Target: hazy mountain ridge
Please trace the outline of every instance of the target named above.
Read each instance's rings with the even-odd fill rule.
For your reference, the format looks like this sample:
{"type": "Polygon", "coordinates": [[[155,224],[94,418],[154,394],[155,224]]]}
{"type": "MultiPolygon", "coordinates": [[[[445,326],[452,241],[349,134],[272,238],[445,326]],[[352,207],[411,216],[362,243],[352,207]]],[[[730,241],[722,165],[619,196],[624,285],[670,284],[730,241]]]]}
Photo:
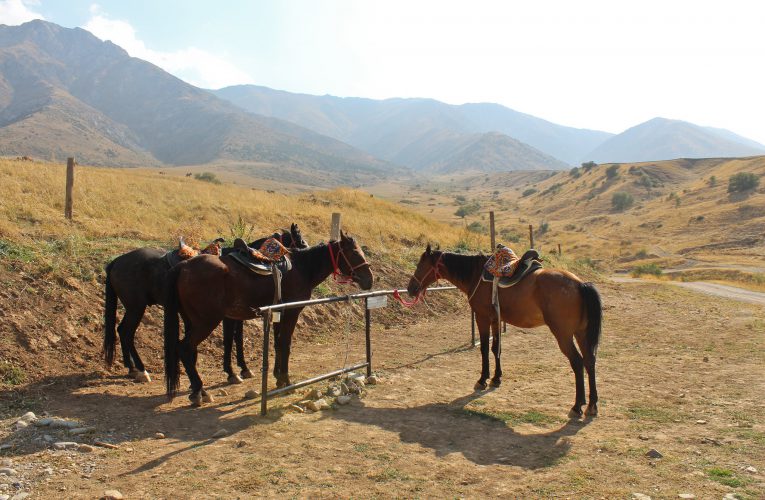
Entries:
{"type": "Polygon", "coordinates": [[[188,84],[147,62],[130,56],[118,46],[98,39],[85,30],[64,28],[44,21],[35,21],[19,26],[0,28],[0,154],[38,156],[46,159],[60,151],[65,155],[76,155],[81,163],[118,166],[173,164],[202,164],[214,161],[248,161],[323,170],[334,173],[325,180],[342,182],[344,170],[351,170],[354,178],[360,173],[378,176],[401,170],[337,140],[273,118],[253,115],[203,90],[188,84]]]}

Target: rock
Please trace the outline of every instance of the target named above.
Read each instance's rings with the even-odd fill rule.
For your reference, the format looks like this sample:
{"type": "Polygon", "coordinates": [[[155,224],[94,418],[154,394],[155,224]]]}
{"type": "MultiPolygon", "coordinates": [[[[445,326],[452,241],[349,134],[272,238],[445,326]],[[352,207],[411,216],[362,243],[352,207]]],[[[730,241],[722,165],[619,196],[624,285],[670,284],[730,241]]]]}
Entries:
{"type": "Polygon", "coordinates": [[[227,391],[223,389],[219,389],[216,393],[217,396],[221,396],[224,397],[229,395],[227,391]]]}
{"type": "Polygon", "coordinates": [[[378,377],[376,375],[372,375],[366,378],[366,383],[370,385],[377,385],[379,381],[378,377]]]}
{"type": "Polygon", "coordinates": [[[49,426],[55,419],[53,418],[48,417],[44,418],[38,419],[34,421],[34,425],[42,427],[45,426],[49,426]]]}
{"type": "Polygon", "coordinates": [[[258,397],[259,397],[259,392],[255,390],[247,390],[249,391],[245,392],[244,397],[247,399],[254,399],[258,397]]]}
{"type": "Polygon", "coordinates": [[[110,449],[116,449],[120,448],[118,446],[111,443],[109,443],[101,441],[94,441],[93,445],[97,446],[110,449]]]}
{"type": "Polygon", "coordinates": [[[155,439],[165,439],[165,434],[161,432],[156,432],[154,436],[155,439]]]}
{"type": "Polygon", "coordinates": [[[103,500],[122,500],[124,497],[122,493],[120,491],[116,490],[106,490],[101,498],[103,500]]]}
{"type": "Polygon", "coordinates": [[[650,440],[650,436],[642,434],[641,434],[637,437],[641,440],[647,441],[650,440]]]}
{"type": "Polygon", "coordinates": [[[291,404],[287,407],[299,413],[304,413],[305,411],[302,407],[296,404],[291,404]]]}
{"type": "Polygon", "coordinates": [[[347,384],[345,383],[340,383],[341,394],[344,395],[348,394],[349,393],[349,389],[347,384]]]}
{"type": "Polygon", "coordinates": [[[351,400],[351,396],[347,395],[342,395],[337,397],[336,402],[340,405],[344,405],[348,404],[351,400]]]}
{"type": "Polygon", "coordinates": [[[349,382],[348,387],[348,389],[349,393],[354,394],[359,394],[362,392],[362,388],[358,385],[354,383],[349,382]]]}
{"type": "Polygon", "coordinates": [[[679,495],[678,493],[678,498],[682,499],[691,500],[695,499],[696,497],[694,494],[690,493],[680,493],[679,495]]]}
{"type": "Polygon", "coordinates": [[[703,358],[703,362],[709,362],[709,358],[708,356],[704,356],[703,358]]]}
{"type": "Polygon", "coordinates": [[[19,418],[19,421],[23,421],[29,423],[33,422],[33,421],[37,420],[37,416],[32,412],[31,411],[26,413],[19,418]]]}
{"type": "Polygon", "coordinates": [[[735,493],[727,493],[723,498],[723,500],[740,500],[740,497],[735,493]]]}
{"type": "Polygon", "coordinates": [[[707,437],[703,437],[700,441],[704,444],[713,444],[717,446],[722,446],[722,442],[716,439],[707,437]]]}
{"type": "Polygon", "coordinates": [[[325,399],[322,398],[315,401],[311,401],[307,404],[307,408],[313,411],[319,411],[325,408],[329,408],[329,405],[325,399]]]}
{"type": "Polygon", "coordinates": [[[358,378],[353,380],[354,384],[355,384],[361,389],[363,389],[365,386],[366,385],[363,378],[358,378]]]}
{"type": "Polygon", "coordinates": [[[651,500],[651,496],[641,493],[633,493],[631,498],[633,499],[631,500],[651,500]]]}
{"type": "Polygon", "coordinates": [[[308,393],[306,397],[307,399],[316,400],[320,399],[323,397],[323,393],[321,390],[314,388],[308,393]]]}
{"type": "Polygon", "coordinates": [[[756,474],[758,471],[755,467],[751,466],[747,466],[744,470],[747,472],[754,474],[756,474]]]}
{"type": "Polygon", "coordinates": [[[79,427],[77,428],[70,429],[69,428],[68,433],[72,435],[79,435],[84,434],[95,431],[95,427],[79,427]]]}
{"type": "Polygon", "coordinates": [[[21,491],[12,497],[11,498],[10,500],[22,500],[30,496],[30,493],[21,491]]]}
{"type": "Polygon", "coordinates": [[[80,423],[63,419],[52,419],[50,423],[49,422],[50,427],[59,428],[66,428],[71,429],[81,427],[80,423]]]}
{"type": "Polygon", "coordinates": [[[656,459],[663,458],[663,456],[660,452],[655,449],[651,449],[644,455],[649,458],[656,459]]]}
{"type": "Polygon", "coordinates": [[[94,451],[94,447],[90,445],[86,444],[81,444],[77,447],[77,451],[84,453],[90,453],[94,451]]]}
{"type": "Polygon", "coordinates": [[[341,395],[342,395],[342,391],[340,387],[336,386],[332,386],[327,390],[327,395],[331,397],[337,397],[341,395]]]}
{"type": "Polygon", "coordinates": [[[52,444],[53,448],[57,450],[76,449],[79,445],[78,443],[74,442],[56,442],[52,444]]]}
{"type": "Polygon", "coordinates": [[[0,446],[0,451],[4,451],[5,450],[13,448],[11,444],[3,444],[1,445],[0,446]]]}
{"type": "Polygon", "coordinates": [[[0,468],[0,475],[9,476],[15,476],[18,474],[16,470],[9,467],[2,467],[4,468],[0,468]]]}
{"type": "Polygon", "coordinates": [[[8,500],[10,499],[10,495],[0,494],[0,500],[8,500]]]}
{"type": "Polygon", "coordinates": [[[247,446],[247,442],[243,440],[241,440],[236,443],[236,448],[242,448],[246,446],[247,446]]]}
{"type": "Polygon", "coordinates": [[[12,467],[13,463],[11,459],[2,459],[4,460],[0,461],[0,465],[2,465],[2,467],[12,467]]]}
{"type": "Polygon", "coordinates": [[[14,430],[18,431],[27,428],[29,425],[29,423],[25,421],[20,420],[14,423],[14,430]]]}
{"type": "Polygon", "coordinates": [[[227,434],[228,436],[228,432],[226,429],[222,428],[220,429],[219,429],[211,436],[214,438],[221,438],[226,436],[227,434]]]}
{"type": "Polygon", "coordinates": [[[695,423],[700,425],[704,425],[708,422],[705,420],[703,420],[699,419],[701,420],[696,420],[696,422],[695,423]]]}

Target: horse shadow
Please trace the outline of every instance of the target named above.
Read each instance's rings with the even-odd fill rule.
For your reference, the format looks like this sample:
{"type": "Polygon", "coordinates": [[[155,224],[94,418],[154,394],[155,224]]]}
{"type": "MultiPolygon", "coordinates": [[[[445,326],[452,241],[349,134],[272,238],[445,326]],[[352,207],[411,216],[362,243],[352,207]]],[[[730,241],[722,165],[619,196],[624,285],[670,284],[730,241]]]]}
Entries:
{"type": "MultiPolygon", "coordinates": [[[[83,427],[93,427],[93,431],[80,435],[73,435],[66,429],[31,426],[0,437],[0,445],[11,445],[0,453],[4,456],[20,457],[51,448],[53,442],[64,441],[92,444],[97,441],[128,448],[132,442],[147,439],[155,439],[158,432],[164,433],[169,443],[183,443],[187,445],[156,458],[129,473],[136,473],[159,466],[173,456],[218,441],[212,435],[225,428],[227,437],[235,437],[238,432],[259,425],[272,423],[282,417],[283,412],[277,408],[270,411],[267,417],[258,417],[258,411],[242,412],[243,407],[259,408],[260,399],[225,399],[196,408],[186,404],[163,407],[168,401],[165,395],[154,392],[143,394],[120,394],[113,390],[120,377],[104,377],[99,373],[80,374],[47,377],[29,385],[18,391],[0,391],[0,403],[8,408],[8,413],[18,417],[29,409],[41,416],[47,413],[54,417],[80,421],[83,427]],[[99,388],[95,391],[82,390],[88,388],[99,388]]],[[[186,402],[187,393],[183,392],[177,396],[186,402]]]]}
{"type": "Polygon", "coordinates": [[[361,402],[328,414],[322,418],[330,418],[377,427],[398,434],[401,442],[416,444],[433,450],[438,458],[454,453],[460,453],[468,460],[478,465],[511,465],[533,470],[553,466],[569,453],[571,446],[570,438],[589,424],[590,420],[569,420],[557,429],[541,433],[521,433],[507,426],[506,422],[496,417],[467,410],[465,406],[474,399],[481,397],[483,393],[475,393],[455,399],[448,403],[434,403],[411,407],[371,407],[361,402]]]}

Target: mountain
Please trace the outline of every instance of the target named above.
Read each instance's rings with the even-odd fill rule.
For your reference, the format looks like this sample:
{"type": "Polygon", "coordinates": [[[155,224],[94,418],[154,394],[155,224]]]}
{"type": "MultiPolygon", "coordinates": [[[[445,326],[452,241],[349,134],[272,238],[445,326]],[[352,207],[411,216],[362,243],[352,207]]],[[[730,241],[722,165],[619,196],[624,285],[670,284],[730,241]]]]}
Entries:
{"type": "MultiPolygon", "coordinates": [[[[430,99],[396,99],[379,100],[296,94],[253,85],[239,85],[212,91],[216,95],[226,99],[248,111],[290,121],[350,144],[375,156],[415,168],[424,168],[418,159],[428,155],[422,150],[432,150],[435,145],[429,142],[427,137],[439,137],[449,133],[453,138],[464,136],[459,141],[465,141],[476,134],[499,133],[536,149],[536,154],[542,153],[552,157],[545,168],[563,168],[565,163],[572,163],[610,137],[609,133],[561,126],[496,104],[467,104],[456,106],[430,99]]],[[[523,156],[531,156],[532,152],[524,152],[523,156]]]]}
{"type": "Polygon", "coordinates": [[[103,42],[83,29],[69,29],[40,20],[17,26],[0,26],[0,155],[32,155],[44,158],[75,155],[81,163],[120,166],[172,164],[191,165],[218,162],[247,162],[324,172],[325,184],[357,182],[365,177],[379,178],[399,169],[337,140],[282,120],[248,113],[226,101],[180,80],[148,62],[132,57],[111,42],[103,42]]]}
{"type": "Polygon", "coordinates": [[[765,147],[757,143],[726,130],[699,126],[688,122],[661,118],[655,118],[613,136],[581,159],[605,163],[616,163],[654,161],[679,158],[711,158],[751,156],[765,154],[765,147]]]}

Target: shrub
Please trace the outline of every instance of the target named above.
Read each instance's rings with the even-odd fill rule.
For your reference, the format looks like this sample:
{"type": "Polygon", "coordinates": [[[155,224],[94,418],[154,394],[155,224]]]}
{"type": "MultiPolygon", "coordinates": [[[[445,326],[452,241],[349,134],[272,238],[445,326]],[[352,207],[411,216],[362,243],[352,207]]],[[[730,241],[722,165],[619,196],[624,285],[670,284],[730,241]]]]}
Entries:
{"type": "Polygon", "coordinates": [[[544,192],[543,190],[542,195],[546,195],[550,194],[552,195],[556,194],[560,191],[562,187],[562,183],[556,183],[547,188],[544,192]]]}
{"type": "Polygon", "coordinates": [[[597,165],[594,161],[590,161],[581,164],[582,168],[586,171],[588,171],[598,166],[597,165]]]}
{"type": "Polygon", "coordinates": [[[642,275],[652,275],[658,277],[662,275],[662,269],[658,265],[653,263],[636,266],[632,271],[631,274],[634,277],[638,277],[642,275]]]}
{"type": "Polygon", "coordinates": [[[549,224],[546,222],[542,222],[539,226],[536,232],[538,236],[539,235],[543,235],[549,231],[549,224]]]}
{"type": "Polygon", "coordinates": [[[522,197],[527,197],[537,192],[537,189],[533,188],[529,188],[525,190],[524,190],[522,194],[522,197]]]}
{"type": "Polygon", "coordinates": [[[708,180],[708,185],[711,187],[715,187],[717,183],[717,181],[716,176],[712,175],[708,180]]]}
{"type": "Polygon", "coordinates": [[[757,188],[759,183],[759,178],[756,174],[748,172],[740,172],[730,177],[729,181],[728,190],[729,193],[742,192],[757,188]]]}
{"type": "Polygon", "coordinates": [[[463,195],[459,195],[455,196],[455,201],[459,204],[463,204],[467,201],[465,196],[463,195]]]}
{"type": "Polygon", "coordinates": [[[477,222],[473,222],[467,226],[467,229],[472,232],[477,233],[483,233],[485,230],[484,225],[479,222],[475,221],[477,222]]]}
{"type": "Polygon", "coordinates": [[[221,182],[214,173],[210,172],[203,172],[194,175],[194,178],[201,181],[208,182],[215,184],[221,184],[221,182]]]}
{"type": "Polygon", "coordinates": [[[2,361],[0,364],[0,383],[10,385],[20,385],[26,381],[26,373],[20,368],[8,362],[2,361]]]}
{"type": "Polygon", "coordinates": [[[499,233],[502,239],[510,242],[517,243],[520,241],[520,236],[514,231],[510,229],[504,228],[499,231],[499,233]]]}
{"type": "Polygon", "coordinates": [[[481,206],[478,202],[473,202],[473,203],[460,206],[455,213],[456,216],[463,218],[469,215],[476,213],[480,210],[481,206]]]}
{"type": "Polygon", "coordinates": [[[633,205],[634,199],[631,194],[624,192],[616,192],[612,197],[612,204],[613,208],[619,211],[623,211],[627,209],[633,205]]]}
{"type": "Polygon", "coordinates": [[[569,174],[571,176],[574,178],[578,178],[582,175],[581,174],[579,167],[572,167],[574,168],[570,169],[569,174]]]}
{"type": "Polygon", "coordinates": [[[610,165],[606,170],[606,178],[610,180],[616,179],[618,177],[619,173],[619,165],[610,165]]]}

